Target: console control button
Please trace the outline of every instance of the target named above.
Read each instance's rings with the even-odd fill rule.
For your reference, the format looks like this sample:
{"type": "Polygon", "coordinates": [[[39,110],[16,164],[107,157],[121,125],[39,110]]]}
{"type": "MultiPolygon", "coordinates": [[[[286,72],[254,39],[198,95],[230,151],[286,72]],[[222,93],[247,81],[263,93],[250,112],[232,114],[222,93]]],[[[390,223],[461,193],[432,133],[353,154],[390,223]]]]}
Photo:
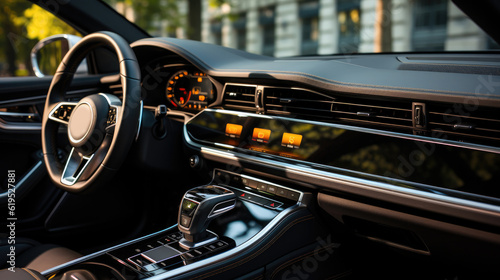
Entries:
{"type": "Polygon", "coordinates": [[[73,105],[61,105],[53,112],[52,117],[65,121],[69,121],[69,118],[74,107],[73,105]]]}
{"type": "Polygon", "coordinates": [[[277,187],[272,185],[267,185],[267,191],[271,193],[275,194],[276,192],[277,187]]]}
{"type": "Polygon", "coordinates": [[[276,191],[276,194],[282,197],[286,197],[284,198],[288,197],[288,190],[287,190],[283,188],[278,187],[276,191]]]}
{"type": "Polygon", "coordinates": [[[181,225],[187,228],[189,228],[191,223],[191,217],[189,217],[185,215],[181,215],[181,225]]]}
{"type": "Polygon", "coordinates": [[[296,201],[299,199],[299,193],[293,191],[289,191],[288,194],[288,198],[293,200],[296,201]]]}
{"type": "Polygon", "coordinates": [[[268,188],[267,184],[261,182],[257,182],[257,190],[263,191],[267,191],[267,186],[268,188]]]}
{"type": "Polygon", "coordinates": [[[111,125],[116,124],[116,115],[117,111],[115,107],[112,107],[109,109],[107,121],[107,126],[111,125]]]}
{"type": "Polygon", "coordinates": [[[183,237],[182,233],[178,232],[176,233],[175,233],[168,235],[168,237],[174,240],[179,240],[183,238],[183,237]]]}
{"type": "Polygon", "coordinates": [[[152,264],[152,262],[145,258],[141,255],[137,255],[132,257],[131,256],[128,260],[135,265],[142,267],[146,266],[147,265],[152,264]]]}
{"type": "Polygon", "coordinates": [[[184,199],[182,203],[182,207],[181,209],[182,215],[184,215],[188,217],[192,217],[196,211],[197,207],[198,207],[198,203],[195,202],[187,199],[184,199]]]}
{"type": "Polygon", "coordinates": [[[241,178],[241,181],[244,186],[250,186],[250,180],[246,178],[241,178]]]}

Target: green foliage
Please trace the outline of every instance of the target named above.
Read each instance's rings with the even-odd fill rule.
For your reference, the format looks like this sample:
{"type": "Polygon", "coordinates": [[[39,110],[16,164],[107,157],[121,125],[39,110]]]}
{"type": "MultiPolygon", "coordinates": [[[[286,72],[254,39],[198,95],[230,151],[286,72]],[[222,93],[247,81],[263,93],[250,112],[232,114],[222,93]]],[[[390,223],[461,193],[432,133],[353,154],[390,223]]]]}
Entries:
{"type": "Polygon", "coordinates": [[[103,0],[114,8],[132,22],[133,22],[152,35],[159,35],[165,31],[171,35],[177,28],[182,26],[183,19],[179,14],[178,4],[176,0],[103,0]],[[165,26],[162,26],[161,21],[165,20],[169,23],[165,26]]]}
{"type": "Polygon", "coordinates": [[[30,59],[30,52],[33,46],[40,40],[52,35],[59,34],[72,34],[79,35],[76,31],[47,11],[25,0],[3,0],[0,10],[0,76],[21,76],[32,75],[30,59]]]}

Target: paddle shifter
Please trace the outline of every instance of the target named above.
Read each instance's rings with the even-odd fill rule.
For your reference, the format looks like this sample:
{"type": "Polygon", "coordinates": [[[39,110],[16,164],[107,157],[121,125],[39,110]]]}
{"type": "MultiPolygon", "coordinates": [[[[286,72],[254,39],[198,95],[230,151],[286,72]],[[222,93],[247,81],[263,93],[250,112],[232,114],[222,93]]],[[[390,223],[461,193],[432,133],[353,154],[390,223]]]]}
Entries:
{"type": "Polygon", "coordinates": [[[195,188],[186,192],[180,205],[178,221],[178,229],[182,232],[184,237],[179,242],[180,246],[186,249],[194,248],[208,243],[217,240],[218,236],[214,233],[206,230],[211,220],[235,207],[236,198],[235,194],[230,190],[219,186],[209,185],[195,188]]]}

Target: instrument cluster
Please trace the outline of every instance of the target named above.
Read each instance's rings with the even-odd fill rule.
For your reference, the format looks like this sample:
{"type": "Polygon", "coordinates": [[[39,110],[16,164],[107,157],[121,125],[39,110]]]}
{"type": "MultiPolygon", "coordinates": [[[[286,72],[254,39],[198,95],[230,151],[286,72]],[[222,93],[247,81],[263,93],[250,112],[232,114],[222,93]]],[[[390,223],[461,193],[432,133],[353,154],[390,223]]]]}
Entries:
{"type": "Polygon", "coordinates": [[[142,84],[144,105],[149,106],[157,106],[163,104],[171,109],[189,111],[200,111],[208,107],[215,100],[216,96],[215,88],[206,73],[204,73],[188,65],[178,65],[170,66],[166,65],[155,68],[143,74],[143,79],[142,84]]]}

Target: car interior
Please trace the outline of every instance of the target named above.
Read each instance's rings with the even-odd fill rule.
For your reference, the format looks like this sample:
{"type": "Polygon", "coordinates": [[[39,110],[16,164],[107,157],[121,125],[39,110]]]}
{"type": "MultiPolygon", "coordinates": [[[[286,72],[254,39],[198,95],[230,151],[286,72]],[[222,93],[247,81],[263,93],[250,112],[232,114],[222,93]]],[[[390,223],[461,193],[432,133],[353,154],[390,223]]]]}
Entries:
{"type": "MultiPolygon", "coordinates": [[[[191,40],[151,36],[100,1],[71,0],[57,6],[57,16],[85,35],[75,43],[63,38],[70,46],[53,76],[0,78],[0,146],[3,183],[0,187],[0,241],[1,279],[117,279],[448,279],[495,279],[499,277],[500,239],[500,55],[499,51],[472,52],[358,54],[276,58],[191,40]],[[83,64],[88,74],[79,73],[83,64]]],[[[500,14],[500,4],[490,0],[480,4],[458,0],[453,2],[494,38],[500,35],[495,23],[484,19],[500,14]]],[[[49,1],[31,1],[50,11],[49,1]]]]}

